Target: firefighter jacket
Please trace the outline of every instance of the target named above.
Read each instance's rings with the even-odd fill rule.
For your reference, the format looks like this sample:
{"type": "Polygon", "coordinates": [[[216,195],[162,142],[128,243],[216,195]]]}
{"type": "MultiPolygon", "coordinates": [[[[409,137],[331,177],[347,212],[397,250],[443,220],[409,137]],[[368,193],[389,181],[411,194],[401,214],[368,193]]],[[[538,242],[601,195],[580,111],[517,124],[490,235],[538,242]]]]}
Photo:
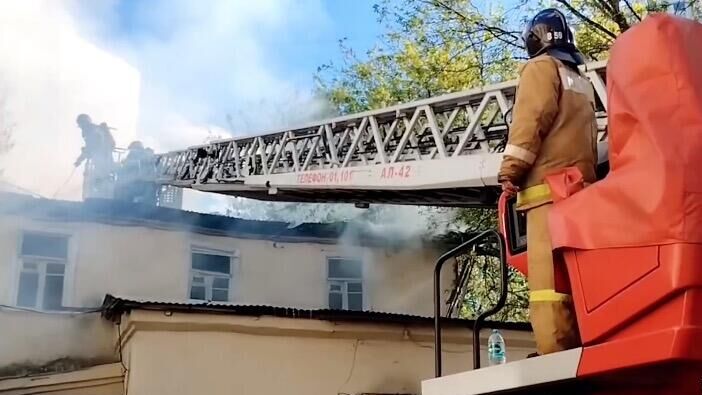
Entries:
{"type": "Polygon", "coordinates": [[[530,60],[522,67],[513,110],[513,118],[503,159],[498,176],[498,181],[510,181],[523,192],[533,187],[543,185],[545,175],[564,168],[574,166],[579,167],[587,184],[596,180],[595,170],[597,157],[597,130],[594,91],[592,86],[584,75],[575,69],[567,66],[557,59],[548,55],[541,55],[530,60]]]}

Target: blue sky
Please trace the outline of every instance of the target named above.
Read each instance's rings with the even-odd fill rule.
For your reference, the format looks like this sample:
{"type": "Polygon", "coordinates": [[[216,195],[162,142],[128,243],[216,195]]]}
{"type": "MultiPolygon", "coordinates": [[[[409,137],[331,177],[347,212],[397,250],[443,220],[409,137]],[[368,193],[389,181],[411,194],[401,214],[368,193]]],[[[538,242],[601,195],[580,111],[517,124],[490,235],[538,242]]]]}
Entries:
{"type": "MultiPolygon", "coordinates": [[[[0,1],[0,59],[0,84],[8,104],[9,119],[17,126],[10,166],[4,165],[6,176],[16,175],[11,181],[22,187],[51,195],[69,176],[82,143],[74,122],[78,113],[88,113],[96,122],[106,122],[116,129],[115,138],[119,147],[127,147],[131,141],[139,140],[159,153],[204,143],[207,138],[259,134],[266,131],[311,122],[328,113],[329,104],[312,94],[314,73],[321,64],[339,60],[338,40],[347,36],[349,44],[361,52],[373,46],[381,30],[374,13],[371,0],[27,0],[23,1],[0,1]],[[41,162],[32,160],[37,154],[46,160],[41,162]],[[227,120],[227,113],[232,116],[232,127],[227,120]],[[36,116],[36,108],[41,108],[41,116],[36,116]],[[53,166],[41,165],[50,160],[53,166]]],[[[73,177],[72,182],[62,190],[61,197],[74,198],[80,195],[80,177],[73,177]]]]}
{"type": "Polygon", "coordinates": [[[175,149],[183,146],[202,143],[206,130],[212,130],[215,135],[227,134],[232,130],[225,120],[228,113],[234,118],[234,134],[255,134],[275,128],[309,122],[329,113],[328,105],[313,95],[313,77],[318,67],[331,61],[337,64],[341,59],[339,40],[343,38],[360,54],[373,47],[383,31],[373,10],[373,0],[236,0],[210,0],[201,2],[189,0],[107,0],[92,2],[75,0],[76,7],[72,12],[86,37],[100,47],[124,59],[139,71],[142,83],[139,104],[138,136],[159,150],[175,149]]]}
{"type": "MultiPolygon", "coordinates": [[[[328,103],[311,94],[314,74],[320,64],[341,60],[337,41],[342,38],[360,54],[373,47],[382,31],[373,10],[372,0],[34,0],[30,1],[0,1],[1,62],[0,73],[12,121],[17,127],[11,163],[5,174],[18,176],[11,182],[44,194],[53,194],[73,170],[72,165],[82,144],[75,125],[75,115],[86,112],[99,122],[106,122],[117,129],[115,136],[119,147],[125,147],[136,138],[159,153],[201,144],[209,137],[254,134],[317,120],[329,110],[328,103]],[[233,115],[232,127],[226,122],[227,114],[233,115]],[[38,154],[46,160],[39,162],[32,159],[38,154]],[[36,108],[41,108],[42,116],[36,116],[36,108]]],[[[62,191],[61,197],[72,198],[80,195],[80,177],[74,177],[72,183],[62,191]]]]}
{"type": "MultiPolygon", "coordinates": [[[[168,150],[203,142],[210,130],[217,136],[258,134],[273,129],[295,126],[329,116],[331,110],[329,104],[313,95],[314,84],[313,77],[318,67],[329,62],[339,64],[343,61],[338,42],[341,38],[358,54],[363,54],[377,44],[384,30],[373,9],[378,0],[148,0],[103,0],[99,1],[73,0],[79,6],[74,13],[91,40],[101,47],[124,59],[139,71],[142,83],[139,104],[138,136],[159,150],[168,150]],[[226,120],[228,113],[234,121],[231,127],[226,120]]],[[[518,0],[477,0],[481,8],[488,9],[497,4],[511,9],[518,0]]]]}
{"type": "MultiPolygon", "coordinates": [[[[138,71],[141,77],[137,136],[157,150],[170,150],[201,143],[210,136],[249,135],[307,123],[330,115],[331,109],[328,103],[313,94],[314,84],[313,77],[318,67],[331,62],[338,64],[343,60],[338,46],[341,38],[358,54],[363,54],[377,44],[383,31],[373,7],[380,0],[148,0],[69,0],[78,6],[73,11],[79,29],[92,42],[126,61],[138,71]],[[225,121],[230,114],[234,125],[225,121]]],[[[518,0],[499,2],[491,0],[477,0],[481,8],[490,9],[495,3],[511,9],[518,0]]]]}
{"type": "Polygon", "coordinates": [[[318,66],[331,60],[336,62],[340,60],[338,45],[338,40],[345,37],[349,46],[361,52],[373,47],[382,31],[381,25],[376,21],[376,15],[373,10],[374,0],[327,0],[323,4],[331,22],[327,34],[312,37],[301,34],[297,37],[291,37],[285,42],[279,55],[282,62],[292,69],[302,73],[314,72],[318,66]]]}
{"type": "MultiPolygon", "coordinates": [[[[295,29],[288,35],[276,37],[275,51],[270,51],[274,54],[276,64],[282,73],[291,73],[296,76],[313,74],[317,67],[330,61],[339,62],[338,39],[346,38],[349,45],[361,52],[373,47],[382,31],[381,25],[377,21],[373,6],[377,0],[328,0],[320,2],[328,20],[319,23],[324,31],[311,31],[303,28],[295,29]]],[[[165,34],[163,31],[139,15],[139,4],[143,4],[143,0],[119,0],[116,6],[118,19],[117,24],[118,28],[111,33],[128,39],[137,39],[150,34],[165,34]]]]}
{"type": "MultiPolygon", "coordinates": [[[[311,86],[313,75],[319,66],[331,62],[337,63],[342,60],[339,48],[339,39],[346,39],[348,45],[361,53],[373,47],[382,33],[382,26],[378,23],[373,7],[375,0],[336,0],[308,1],[304,0],[292,3],[302,4],[302,10],[314,2],[319,9],[315,10],[315,15],[301,23],[288,26],[272,35],[265,31],[254,32],[269,60],[268,65],[273,71],[302,86],[311,86]]],[[[124,40],[128,42],[138,42],[146,37],[168,39],[170,34],[178,28],[178,24],[185,22],[181,17],[170,16],[167,24],[155,23],[149,14],[144,14],[143,1],[137,0],[120,0],[116,3],[114,27],[110,32],[110,40],[124,40]]],[[[231,4],[243,0],[230,0],[231,4]]]]}
{"type": "MultiPolygon", "coordinates": [[[[373,9],[374,0],[262,0],[248,2],[241,0],[211,0],[200,2],[189,0],[119,0],[106,7],[89,10],[79,9],[76,13],[83,22],[86,11],[90,20],[99,22],[82,28],[97,45],[125,59],[139,71],[141,78],[140,111],[137,136],[158,151],[183,148],[189,145],[202,143],[205,128],[217,134],[230,132],[225,120],[225,113],[233,113],[235,134],[257,134],[275,127],[289,126],[314,120],[325,110],[325,103],[311,95],[313,88],[313,76],[319,66],[331,62],[340,63],[339,39],[346,39],[346,43],[361,53],[373,47],[383,30],[373,9]]],[[[189,207],[209,211],[227,204],[221,199],[199,195],[190,197],[189,207]]]]}

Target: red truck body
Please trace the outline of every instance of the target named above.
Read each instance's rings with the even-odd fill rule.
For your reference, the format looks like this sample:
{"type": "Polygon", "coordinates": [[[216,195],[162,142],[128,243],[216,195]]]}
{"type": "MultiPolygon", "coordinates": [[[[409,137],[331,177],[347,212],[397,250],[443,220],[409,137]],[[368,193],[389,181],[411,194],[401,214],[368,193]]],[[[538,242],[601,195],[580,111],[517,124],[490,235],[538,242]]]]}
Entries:
{"type": "MultiPolygon", "coordinates": [[[[610,172],[604,179],[554,203],[549,222],[557,261],[557,287],[572,293],[583,346],[576,378],[592,384],[592,395],[673,395],[702,393],[702,176],[702,25],[696,22],[657,14],[620,37],[613,49],[608,68],[609,134],[610,172]]],[[[499,201],[500,229],[506,239],[508,264],[528,275],[523,224],[511,202],[503,196],[499,201]]],[[[578,190],[567,184],[574,177],[553,177],[549,182],[552,190],[578,190]]]]}

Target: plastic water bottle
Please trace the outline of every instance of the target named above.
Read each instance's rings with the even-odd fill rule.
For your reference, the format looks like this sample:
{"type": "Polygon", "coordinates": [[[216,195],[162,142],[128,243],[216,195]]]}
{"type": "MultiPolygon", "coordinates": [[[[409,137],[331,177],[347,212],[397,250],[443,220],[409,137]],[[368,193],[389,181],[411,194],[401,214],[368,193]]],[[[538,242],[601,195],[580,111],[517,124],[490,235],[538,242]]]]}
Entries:
{"type": "Polygon", "coordinates": [[[489,365],[491,366],[498,365],[506,363],[506,356],[505,343],[504,339],[498,330],[494,329],[488,340],[488,349],[489,365]]]}

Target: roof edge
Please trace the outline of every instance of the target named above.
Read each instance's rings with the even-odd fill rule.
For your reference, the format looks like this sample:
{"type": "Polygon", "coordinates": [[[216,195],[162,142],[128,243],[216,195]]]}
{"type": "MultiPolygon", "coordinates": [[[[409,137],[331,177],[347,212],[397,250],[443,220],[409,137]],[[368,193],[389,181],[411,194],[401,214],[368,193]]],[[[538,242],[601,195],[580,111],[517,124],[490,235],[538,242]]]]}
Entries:
{"type": "MultiPolygon", "coordinates": [[[[184,313],[207,314],[218,314],[255,317],[268,316],[283,318],[344,322],[360,322],[405,325],[409,324],[431,326],[435,322],[432,317],[419,316],[406,314],[369,311],[358,311],[323,309],[305,309],[264,305],[244,305],[217,303],[189,303],[135,300],[106,294],[102,306],[102,317],[114,322],[120,322],[121,316],[134,310],[166,311],[184,313]]],[[[485,328],[519,331],[532,331],[530,323],[488,321],[484,323],[485,328]]],[[[442,323],[454,327],[473,328],[475,320],[442,317],[442,323]]]]}
{"type": "Polygon", "coordinates": [[[215,214],[201,213],[163,207],[154,207],[138,204],[102,199],[91,199],[87,201],[72,201],[41,198],[0,191],[0,196],[5,204],[0,209],[0,215],[18,215],[40,220],[68,222],[87,222],[115,226],[140,226],[152,229],[182,231],[203,235],[289,243],[339,244],[342,237],[347,244],[375,248],[401,248],[419,242],[439,248],[451,248],[472,237],[472,232],[448,232],[438,235],[420,235],[404,238],[383,238],[376,234],[371,234],[347,221],[324,223],[304,223],[293,226],[289,223],[277,221],[249,220],[215,214]]]}

